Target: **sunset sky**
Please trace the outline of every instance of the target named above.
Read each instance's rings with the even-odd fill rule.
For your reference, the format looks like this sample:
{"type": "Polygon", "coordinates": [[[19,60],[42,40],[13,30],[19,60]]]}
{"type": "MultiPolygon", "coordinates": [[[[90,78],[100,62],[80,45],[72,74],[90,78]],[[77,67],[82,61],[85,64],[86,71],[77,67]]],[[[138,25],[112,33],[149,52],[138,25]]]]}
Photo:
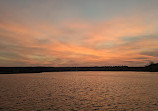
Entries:
{"type": "Polygon", "coordinates": [[[158,62],[158,0],[0,0],[0,66],[103,66],[118,65],[139,66],[143,66],[147,64],[151,61],[158,62]]]}

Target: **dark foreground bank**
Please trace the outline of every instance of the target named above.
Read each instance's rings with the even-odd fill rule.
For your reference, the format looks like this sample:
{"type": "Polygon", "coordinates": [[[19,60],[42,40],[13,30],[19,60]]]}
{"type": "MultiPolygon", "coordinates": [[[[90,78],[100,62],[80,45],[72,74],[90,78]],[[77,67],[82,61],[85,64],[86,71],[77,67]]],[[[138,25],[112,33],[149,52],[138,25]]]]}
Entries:
{"type": "Polygon", "coordinates": [[[153,72],[158,72],[158,63],[154,64],[151,64],[147,66],[141,67],[136,67],[120,66],[111,66],[95,67],[0,67],[0,74],[8,74],[23,73],[34,73],[49,72],[55,72],[70,71],[138,71],[153,72]]]}

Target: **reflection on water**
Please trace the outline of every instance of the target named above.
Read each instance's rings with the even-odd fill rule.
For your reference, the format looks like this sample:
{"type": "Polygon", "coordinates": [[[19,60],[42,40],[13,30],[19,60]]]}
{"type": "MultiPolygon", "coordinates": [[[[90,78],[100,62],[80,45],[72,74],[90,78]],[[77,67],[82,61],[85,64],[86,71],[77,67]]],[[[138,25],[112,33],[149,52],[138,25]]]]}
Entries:
{"type": "Polygon", "coordinates": [[[158,111],[158,72],[153,73],[147,72],[49,72],[51,73],[31,74],[20,74],[0,75],[0,110],[4,111],[15,110],[15,111],[20,110],[30,111],[31,110],[41,111],[50,110],[66,110],[64,111],[70,110],[74,111],[83,110],[87,111],[88,110],[94,110],[117,111],[158,111]]]}

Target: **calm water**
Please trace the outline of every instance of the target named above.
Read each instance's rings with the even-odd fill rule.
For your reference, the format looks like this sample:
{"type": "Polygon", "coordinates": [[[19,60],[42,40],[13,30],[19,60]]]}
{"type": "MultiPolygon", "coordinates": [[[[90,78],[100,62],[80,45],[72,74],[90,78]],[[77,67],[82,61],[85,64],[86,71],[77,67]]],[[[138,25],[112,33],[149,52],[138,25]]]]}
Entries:
{"type": "Polygon", "coordinates": [[[158,111],[158,72],[153,73],[149,72],[49,72],[51,73],[31,74],[20,74],[0,75],[0,110],[5,111],[21,110],[26,111],[37,111],[66,110],[64,111],[73,110],[71,111],[77,110],[86,111],[90,110],[121,111],[158,111]]]}

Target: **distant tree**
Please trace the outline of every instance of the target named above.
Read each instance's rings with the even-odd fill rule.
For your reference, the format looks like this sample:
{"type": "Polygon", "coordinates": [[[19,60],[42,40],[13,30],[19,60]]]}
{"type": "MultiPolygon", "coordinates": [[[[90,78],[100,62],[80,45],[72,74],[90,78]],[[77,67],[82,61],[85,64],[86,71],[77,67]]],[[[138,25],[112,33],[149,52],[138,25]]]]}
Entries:
{"type": "Polygon", "coordinates": [[[154,64],[154,62],[152,61],[150,61],[149,64],[150,65],[154,64]]]}
{"type": "Polygon", "coordinates": [[[149,63],[145,66],[151,66],[155,63],[153,61],[149,61],[149,63]]]}

